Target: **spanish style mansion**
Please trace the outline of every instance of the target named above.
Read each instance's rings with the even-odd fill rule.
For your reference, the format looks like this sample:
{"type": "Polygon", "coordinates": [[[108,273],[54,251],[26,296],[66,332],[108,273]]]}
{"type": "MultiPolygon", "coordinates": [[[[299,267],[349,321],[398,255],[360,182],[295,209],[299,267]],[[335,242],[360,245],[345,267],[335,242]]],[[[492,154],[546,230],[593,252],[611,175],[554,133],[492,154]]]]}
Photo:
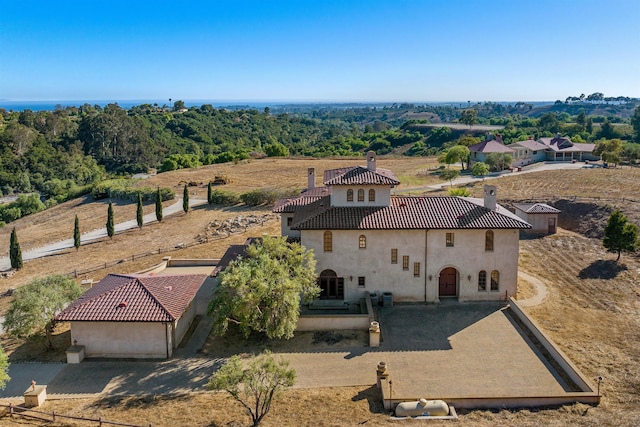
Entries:
{"type": "Polygon", "coordinates": [[[367,154],[367,166],[346,167],[324,171],[323,187],[315,187],[315,170],[310,168],[308,174],[308,188],[299,197],[277,200],[273,211],[281,214],[283,235],[300,241],[303,246],[314,251],[321,290],[320,298],[357,302],[367,291],[392,292],[394,300],[410,302],[437,302],[444,298],[455,298],[461,301],[500,300],[516,294],[519,245],[519,231],[532,226],[496,203],[496,187],[485,185],[484,199],[458,197],[392,196],[390,190],[401,183],[390,170],[377,168],[375,152],[367,154]]]}

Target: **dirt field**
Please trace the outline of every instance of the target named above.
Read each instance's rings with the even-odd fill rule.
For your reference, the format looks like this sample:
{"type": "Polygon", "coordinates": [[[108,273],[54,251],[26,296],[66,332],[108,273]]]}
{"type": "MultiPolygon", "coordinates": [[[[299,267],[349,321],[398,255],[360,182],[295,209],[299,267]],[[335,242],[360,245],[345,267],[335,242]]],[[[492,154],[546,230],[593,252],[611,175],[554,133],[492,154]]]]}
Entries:
{"type": "MultiPolygon", "coordinates": [[[[591,379],[602,376],[603,401],[597,408],[579,404],[554,409],[507,411],[474,411],[462,413],[458,423],[471,426],[638,426],[640,422],[640,257],[624,255],[618,264],[611,262],[616,256],[603,251],[601,240],[562,230],[557,235],[521,240],[521,269],[544,280],[549,286],[549,295],[544,304],[526,309],[578,367],[591,379]]],[[[158,426],[245,426],[251,424],[238,405],[224,393],[203,393],[184,396],[158,396],[100,400],[74,399],[46,402],[42,410],[86,416],[101,416],[107,420],[158,426]]],[[[580,218],[595,230],[612,206],[620,207],[630,218],[639,218],[640,204],[621,199],[640,194],[640,171],[625,168],[612,170],[596,169],[539,172],[495,180],[499,199],[518,200],[528,199],[553,200],[549,195],[571,201],[573,197],[601,197],[588,203],[602,209],[589,217],[589,209],[578,210],[580,218]]],[[[0,279],[0,291],[26,283],[30,278],[49,273],[71,271],[77,266],[122,259],[144,247],[165,247],[195,240],[212,219],[247,214],[253,210],[238,208],[223,210],[204,207],[186,214],[179,214],[158,224],[116,235],[112,241],[108,239],[35,262],[27,262],[24,269],[9,279],[0,279]]],[[[347,387],[324,389],[295,389],[287,391],[285,398],[277,402],[263,422],[263,426],[304,426],[397,425],[408,422],[392,422],[382,408],[378,391],[373,387],[347,387]]],[[[180,180],[206,182],[216,173],[226,173],[234,181],[224,189],[243,191],[253,186],[306,187],[306,167],[316,167],[316,175],[326,168],[350,164],[362,164],[363,160],[268,160],[245,164],[217,166],[156,176],[149,184],[181,186],[180,180]]],[[[106,216],[106,205],[70,203],[16,222],[21,244],[36,244],[58,236],[72,233],[74,214],[82,215],[80,223],[94,221],[95,227],[103,226],[106,216]]],[[[118,265],[108,271],[96,271],[91,277],[97,280],[109,272],[131,272],[158,262],[164,256],[218,258],[229,244],[245,241],[245,234],[225,239],[118,265]]],[[[429,175],[423,177],[424,171],[435,164],[434,160],[379,159],[379,166],[390,168],[407,183],[416,180],[428,186],[429,175]]],[[[275,221],[262,228],[252,229],[247,235],[278,234],[280,225],[275,221]]],[[[37,422],[1,417],[0,425],[45,425],[37,422]]],[[[8,248],[8,229],[0,230],[0,247],[8,248]]],[[[131,218],[135,217],[135,206],[117,206],[116,217],[131,208],[131,218]]],[[[519,296],[528,297],[534,290],[524,282],[519,296]]],[[[419,425],[447,425],[451,423],[410,421],[419,425]]],[[[88,425],[75,423],[46,423],[51,426],[73,426],[88,425]]],[[[574,204],[566,203],[567,214],[571,217],[574,204]]],[[[8,298],[2,298],[0,309],[6,306],[8,298]]],[[[269,208],[255,210],[259,213],[268,212],[269,208]]],[[[573,217],[573,225],[582,223],[573,217]]],[[[197,189],[205,194],[206,188],[197,189]]]]}

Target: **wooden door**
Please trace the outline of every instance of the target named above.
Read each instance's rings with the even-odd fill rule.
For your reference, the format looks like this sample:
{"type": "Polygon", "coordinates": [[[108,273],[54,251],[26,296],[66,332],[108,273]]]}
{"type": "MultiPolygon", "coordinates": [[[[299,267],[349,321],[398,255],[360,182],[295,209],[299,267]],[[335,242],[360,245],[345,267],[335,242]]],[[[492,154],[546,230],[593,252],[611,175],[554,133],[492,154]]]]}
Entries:
{"type": "Polygon", "coordinates": [[[450,267],[445,269],[440,273],[439,282],[439,296],[442,297],[457,296],[457,269],[450,267]]]}

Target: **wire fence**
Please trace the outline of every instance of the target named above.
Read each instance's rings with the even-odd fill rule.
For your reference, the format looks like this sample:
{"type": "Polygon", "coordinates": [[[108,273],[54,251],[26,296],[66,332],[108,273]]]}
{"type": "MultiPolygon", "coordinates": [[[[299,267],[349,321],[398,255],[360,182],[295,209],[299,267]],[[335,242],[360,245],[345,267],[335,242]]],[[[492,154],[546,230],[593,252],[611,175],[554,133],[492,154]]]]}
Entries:
{"type": "Polygon", "coordinates": [[[145,252],[135,254],[112,261],[108,261],[103,263],[80,269],[76,269],[63,275],[76,278],[96,271],[106,269],[128,261],[134,261],[154,255],[185,249],[214,241],[225,239],[229,237],[246,233],[252,228],[256,227],[260,227],[269,222],[278,218],[265,218],[262,221],[246,225],[236,231],[230,231],[212,236],[204,236],[193,242],[187,243],[180,243],[171,247],[158,248],[145,252]]]}
{"type": "Polygon", "coordinates": [[[140,427],[153,427],[151,423],[144,425],[137,425],[104,420],[101,417],[97,418],[90,418],[57,414],[56,411],[48,412],[31,409],[8,403],[10,404],[0,404],[1,407],[8,408],[8,413],[11,418],[18,416],[49,422],[55,422],[61,419],[69,419],[73,420],[93,422],[100,426],[140,427]]]}

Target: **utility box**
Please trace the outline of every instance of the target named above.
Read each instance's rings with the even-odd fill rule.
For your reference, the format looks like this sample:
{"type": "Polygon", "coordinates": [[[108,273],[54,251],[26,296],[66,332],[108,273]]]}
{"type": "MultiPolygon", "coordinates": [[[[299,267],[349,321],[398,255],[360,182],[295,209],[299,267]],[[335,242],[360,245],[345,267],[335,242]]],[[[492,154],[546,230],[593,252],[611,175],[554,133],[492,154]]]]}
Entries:
{"type": "Polygon", "coordinates": [[[393,294],[390,292],[384,292],[382,295],[382,302],[383,307],[393,307],[393,294]]]}
{"type": "Polygon", "coordinates": [[[25,407],[37,407],[41,405],[45,402],[46,398],[46,385],[36,385],[34,384],[27,389],[24,393],[24,403],[25,407]]]}

